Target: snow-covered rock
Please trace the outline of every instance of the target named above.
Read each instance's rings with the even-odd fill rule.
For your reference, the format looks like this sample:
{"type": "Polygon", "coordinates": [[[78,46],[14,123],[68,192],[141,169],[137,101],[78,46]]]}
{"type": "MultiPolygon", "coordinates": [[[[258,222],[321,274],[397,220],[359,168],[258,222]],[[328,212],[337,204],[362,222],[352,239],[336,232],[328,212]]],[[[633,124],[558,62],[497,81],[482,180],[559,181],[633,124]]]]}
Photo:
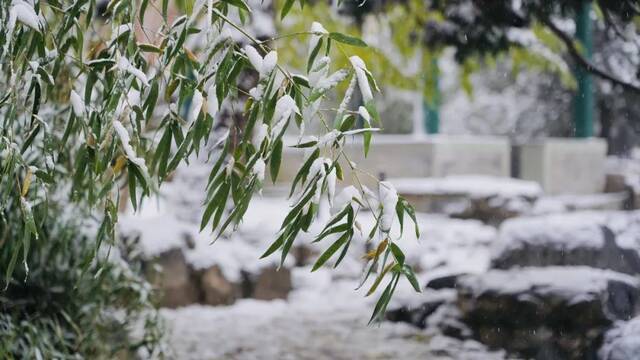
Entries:
{"type": "Polygon", "coordinates": [[[218,266],[214,266],[202,271],[199,275],[199,286],[202,294],[201,303],[209,305],[228,305],[234,303],[237,298],[241,297],[241,288],[238,284],[234,284],[227,280],[218,266]]]}
{"type": "Polygon", "coordinates": [[[292,288],[291,270],[284,268],[278,269],[274,267],[269,267],[263,269],[258,275],[250,276],[250,280],[249,283],[251,287],[250,292],[250,297],[261,300],[286,299],[292,288]]]}
{"type": "Polygon", "coordinates": [[[172,249],[162,253],[151,261],[145,263],[146,275],[150,282],[160,294],[160,305],[164,307],[174,308],[188,305],[196,303],[200,301],[198,283],[194,279],[191,268],[187,263],[181,249],[172,249]]]}
{"type": "Polygon", "coordinates": [[[582,267],[546,267],[503,270],[492,270],[485,274],[467,276],[460,279],[458,286],[458,304],[465,322],[473,329],[475,338],[492,347],[500,347],[527,357],[535,357],[544,354],[560,354],[560,358],[581,359],[594,352],[593,344],[614,321],[631,319],[637,312],[640,296],[640,284],[636,278],[612,271],[582,267]]]}
{"type": "Polygon", "coordinates": [[[455,291],[450,290],[448,291],[426,291],[418,297],[421,299],[418,305],[404,305],[387,310],[386,320],[393,322],[405,322],[420,328],[425,328],[427,319],[431,315],[441,306],[446,303],[455,303],[456,295],[455,291]]]}
{"type": "Polygon", "coordinates": [[[533,215],[540,215],[556,213],[586,211],[611,211],[627,209],[628,195],[619,191],[614,193],[583,194],[579,195],[566,195],[544,196],[538,199],[531,211],[533,215]]]}
{"type": "Polygon", "coordinates": [[[499,233],[499,237],[492,250],[492,266],[501,269],[529,266],[580,265],[608,269],[636,275],[640,272],[640,212],[579,212],[568,214],[557,214],[526,218],[512,219],[502,224],[499,233]]]}
{"type": "Polygon", "coordinates": [[[410,201],[419,211],[443,213],[456,217],[477,219],[491,223],[499,223],[506,219],[529,212],[535,202],[542,194],[540,186],[535,182],[509,178],[485,176],[460,175],[441,178],[399,178],[390,180],[396,187],[399,193],[410,201]]]}
{"type": "Polygon", "coordinates": [[[636,359],[640,354],[640,317],[637,317],[627,322],[619,322],[610,330],[605,334],[603,344],[598,354],[600,359],[605,360],[625,360],[636,359]]]}

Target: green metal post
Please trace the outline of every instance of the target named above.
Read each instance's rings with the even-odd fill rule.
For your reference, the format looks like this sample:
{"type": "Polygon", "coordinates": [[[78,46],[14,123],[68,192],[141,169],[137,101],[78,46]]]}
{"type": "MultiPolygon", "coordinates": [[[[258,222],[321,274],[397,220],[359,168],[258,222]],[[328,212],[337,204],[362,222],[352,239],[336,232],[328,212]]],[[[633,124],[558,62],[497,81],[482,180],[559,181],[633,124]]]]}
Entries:
{"type": "Polygon", "coordinates": [[[438,58],[434,57],[430,66],[431,70],[429,75],[430,77],[426,83],[431,87],[430,92],[432,96],[429,100],[425,99],[423,103],[424,119],[425,130],[429,134],[437,134],[439,131],[439,125],[440,119],[439,112],[440,98],[441,96],[439,86],[439,69],[437,59],[438,58]]]}
{"type": "MultiPolygon", "coordinates": [[[[574,117],[575,137],[584,138],[593,136],[593,122],[595,102],[591,74],[584,68],[578,66],[575,71],[578,88],[574,100],[574,117]]],[[[592,5],[590,0],[584,0],[581,4],[576,17],[576,36],[581,45],[583,51],[583,55],[590,61],[592,56],[593,47],[592,34],[592,22],[590,17],[592,5]]]]}

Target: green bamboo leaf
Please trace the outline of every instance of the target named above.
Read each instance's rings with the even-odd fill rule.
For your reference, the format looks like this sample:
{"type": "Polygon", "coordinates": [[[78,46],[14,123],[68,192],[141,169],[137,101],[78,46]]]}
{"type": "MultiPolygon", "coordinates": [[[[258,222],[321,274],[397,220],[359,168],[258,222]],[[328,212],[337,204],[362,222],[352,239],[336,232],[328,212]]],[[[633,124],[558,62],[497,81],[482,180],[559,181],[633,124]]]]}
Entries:
{"type": "Polygon", "coordinates": [[[398,278],[395,274],[388,284],[377,302],[371,317],[369,321],[369,325],[370,324],[375,321],[380,321],[382,317],[386,311],[387,306],[395,290],[395,286],[397,283],[398,278]]]}
{"type": "Polygon", "coordinates": [[[129,163],[128,167],[129,171],[128,176],[128,185],[130,200],[134,209],[134,211],[137,211],[137,206],[136,185],[135,167],[136,166],[131,163],[129,163]]]}
{"type": "Polygon", "coordinates": [[[324,38],[320,38],[310,55],[307,64],[307,73],[311,72],[312,67],[321,47],[322,47],[323,39],[324,38]]]}
{"type": "Polygon", "coordinates": [[[293,5],[295,2],[295,0],[285,0],[285,2],[282,8],[281,13],[281,17],[280,15],[281,21],[286,16],[291,9],[293,5]]]}
{"type": "Polygon", "coordinates": [[[154,53],[158,53],[158,54],[162,53],[162,50],[158,47],[152,44],[148,43],[138,43],[138,47],[144,52],[154,53]]]}
{"type": "Polygon", "coordinates": [[[292,148],[309,148],[315,146],[318,142],[315,140],[311,140],[313,141],[309,141],[290,146],[292,148]]]}
{"type": "Polygon", "coordinates": [[[283,246],[287,232],[285,230],[271,245],[260,257],[260,259],[264,258],[272,254],[283,246]]]}
{"type": "Polygon", "coordinates": [[[388,264],[378,276],[368,291],[365,296],[369,296],[374,293],[386,274],[390,271],[395,264],[388,264]]]}
{"type": "Polygon", "coordinates": [[[410,266],[405,264],[402,268],[402,272],[410,283],[416,292],[421,292],[421,288],[419,284],[415,274],[410,266]]]}
{"type": "Polygon", "coordinates": [[[367,44],[365,42],[358,38],[350,36],[337,32],[332,32],[329,34],[329,38],[338,42],[353,46],[362,47],[367,47],[367,44]]]}
{"type": "Polygon", "coordinates": [[[314,272],[330,259],[337,250],[344,245],[348,238],[348,233],[345,233],[330,246],[324,253],[320,255],[313,267],[311,271],[314,272]]]}
{"type": "Polygon", "coordinates": [[[338,129],[342,132],[350,130],[354,125],[356,120],[355,116],[353,114],[349,114],[349,115],[343,117],[343,118],[338,129]]]}
{"type": "Polygon", "coordinates": [[[289,197],[292,196],[296,188],[297,183],[307,176],[308,173],[313,162],[318,158],[320,153],[319,149],[315,149],[314,151],[305,162],[296,175],[292,184],[290,191],[289,197]]]}
{"type": "Polygon", "coordinates": [[[273,183],[275,184],[278,174],[282,160],[283,142],[281,139],[278,139],[274,146],[273,153],[272,151],[270,162],[270,175],[273,183]]]}
{"type": "Polygon", "coordinates": [[[413,207],[406,199],[400,197],[399,202],[402,202],[406,213],[409,215],[412,220],[414,224],[415,235],[417,239],[418,238],[420,237],[420,232],[418,223],[416,217],[415,211],[413,207]]]}
{"type": "Polygon", "coordinates": [[[400,234],[403,234],[403,230],[404,210],[405,212],[404,207],[402,201],[397,201],[395,209],[396,215],[398,219],[400,226],[400,234]]]}
{"type": "Polygon", "coordinates": [[[402,251],[395,243],[392,243],[389,245],[392,253],[396,261],[400,266],[404,265],[405,257],[404,253],[402,251]]]}

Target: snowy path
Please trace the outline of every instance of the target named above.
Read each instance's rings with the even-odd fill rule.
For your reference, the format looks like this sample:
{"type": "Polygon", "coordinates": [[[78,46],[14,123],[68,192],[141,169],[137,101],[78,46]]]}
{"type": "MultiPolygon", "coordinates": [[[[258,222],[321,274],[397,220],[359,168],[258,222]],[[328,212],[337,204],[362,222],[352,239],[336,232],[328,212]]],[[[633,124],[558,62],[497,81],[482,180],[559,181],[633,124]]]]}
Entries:
{"type": "Polygon", "coordinates": [[[386,322],[379,326],[365,326],[373,306],[361,294],[353,291],[353,282],[349,280],[333,282],[328,278],[329,274],[324,274],[324,281],[312,280],[304,287],[291,293],[288,301],[273,301],[269,302],[246,299],[228,307],[192,306],[175,310],[162,310],[171,331],[170,342],[177,359],[350,359],[501,359],[500,355],[488,353],[476,343],[460,341],[440,336],[431,336],[419,329],[406,325],[386,322]]]}

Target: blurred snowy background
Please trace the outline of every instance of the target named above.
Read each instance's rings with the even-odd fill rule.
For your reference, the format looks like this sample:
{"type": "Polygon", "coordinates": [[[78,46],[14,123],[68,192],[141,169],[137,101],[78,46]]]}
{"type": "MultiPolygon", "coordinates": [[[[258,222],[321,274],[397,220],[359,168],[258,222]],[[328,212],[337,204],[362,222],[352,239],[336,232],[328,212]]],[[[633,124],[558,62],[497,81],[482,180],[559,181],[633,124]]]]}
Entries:
{"type": "MultiPolygon", "coordinates": [[[[374,175],[386,178],[415,206],[422,235],[418,240],[408,231],[400,241],[424,291],[416,294],[403,279],[382,324],[366,326],[376,299],[357,289],[364,267],[363,257],[371,245],[363,241],[374,222],[369,214],[361,214],[358,220],[364,230],[342,264],[334,270],[329,264],[311,275],[310,268],[322,247],[311,242],[332,213],[329,204],[321,204],[321,215],[310,232],[298,236],[290,258],[281,269],[277,257],[258,258],[274,239],[288,210],[287,188],[304,156],[302,149],[287,150],[278,184],[265,186],[236,232],[213,243],[210,229],[199,230],[209,164],[194,158],[191,166],[179,168],[158,196],[134,215],[129,208],[121,218],[120,231],[129,261],[138,262],[158,290],[172,355],[179,359],[491,359],[520,358],[555,359],[637,359],[640,353],[640,320],[636,319],[640,304],[640,210],[640,153],[637,148],[638,97],[599,81],[593,139],[575,139],[571,113],[574,88],[566,78],[568,71],[562,58],[550,53],[531,30],[513,31],[509,36],[553,65],[521,67],[515,55],[473,64],[473,72],[456,60],[454,50],[444,49],[434,60],[439,72],[439,134],[428,131],[423,93],[406,84],[406,78],[420,78],[422,60],[404,56],[392,34],[398,23],[372,15],[352,18],[331,8],[329,23],[360,27],[363,39],[392,64],[369,65],[376,72],[401,73],[383,82],[380,113],[385,133],[375,137],[369,159],[358,158],[361,144],[353,142],[354,159],[374,175]]],[[[608,28],[596,21],[594,62],[623,78],[637,69],[638,56],[627,43],[609,38],[608,28]]],[[[304,12],[288,17],[283,24],[275,21],[271,2],[252,1],[251,31],[262,40],[306,22],[304,12]]],[[[296,58],[296,42],[281,45],[279,53],[296,58]]]]}

